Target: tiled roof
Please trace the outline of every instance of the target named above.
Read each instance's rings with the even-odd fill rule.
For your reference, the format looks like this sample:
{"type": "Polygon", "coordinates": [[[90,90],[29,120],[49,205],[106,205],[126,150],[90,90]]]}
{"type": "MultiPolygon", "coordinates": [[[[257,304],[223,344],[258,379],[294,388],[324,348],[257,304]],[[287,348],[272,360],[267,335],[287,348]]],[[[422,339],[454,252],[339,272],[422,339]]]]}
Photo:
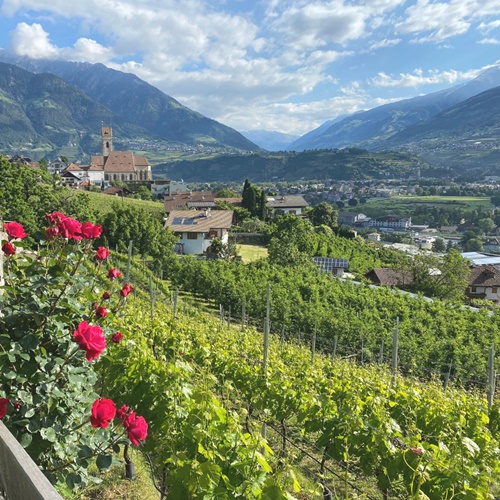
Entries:
{"type": "Polygon", "coordinates": [[[82,168],[81,168],[77,165],[73,163],[72,163],[64,170],[67,171],[82,171],[82,168]]]}
{"type": "Polygon", "coordinates": [[[118,172],[122,173],[125,172],[135,172],[134,159],[132,151],[112,151],[107,158],[104,167],[104,172],[118,172]]]}
{"type": "Polygon", "coordinates": [[[207,207],[211,207],[215,206],[213,193],[209,191],[195,191],[191,192],[186,192],[174,194],[169,196],[165,196],[164,201],[164,206],[165,212],[169,213],[170,212],[181,207],[196,206],[199,208],[207,207]]]}
{"type": "Polygon", "coordinates": [[[134,158],[135,166],[140,167],[145,167],[150,166],[150,164],[146,157],[142,156],[134,156],[134,158]]]}
{"type": "Polygon", "coordinates": [[[500,287],[500,272],[497,268],[492,265],[484,265],[480,266],[474,267],[471,271],[468,281],[469,286],[500,287]]]}
{"type": "Polygon", "coordinates": [[[232,226],[233,211],[217,210],[207,212],[199,210],[173,210],[169,215],[167,220],[165,226],[176,232],[189,232],[206,233],[213,229],[228,229],[232,226]]]}
{"type": "Polygon", "coordinates": [[[266,206],[272,208],[293,208],[306,207],[309,205],[304,198],[300,195],[288,195],[282,196],[269,197],[266,206]]]}
{"type": "Polygon", "coordinates": [[[375,284],[385,286],[394,286],[409,285],[414,281],[410,273],[399,270],[388,268],[375,268],[364,275],[369,279],[375,284]]]}
{"type": "Polygon", "coordinates": [[[102,167],[104,166],[104,157],[101,155],[91,155],[91,164],[94,165],[102,167]]]}

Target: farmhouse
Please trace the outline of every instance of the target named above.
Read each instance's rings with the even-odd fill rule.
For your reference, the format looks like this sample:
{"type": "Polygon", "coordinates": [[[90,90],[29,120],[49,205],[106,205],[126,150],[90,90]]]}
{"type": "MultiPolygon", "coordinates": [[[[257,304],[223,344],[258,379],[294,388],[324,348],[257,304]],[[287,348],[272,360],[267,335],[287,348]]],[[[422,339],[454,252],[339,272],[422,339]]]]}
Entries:
{"type": "Polygon", "coordinates": [[[483,265],[472,268],[468,281],[468,287],[466,291],[466,295],[471,298],[491,300],[495,303],[499,303],[500,299],[500,271],[494,265],[483,265]]]}
{"type": "Polygon", "coordinates": [[[227,244],[228,240],[228,230],[232,227],[233,211],[225,210],[206,210],[202,211],[198,210],[172,210],[166,220],[165,227],[170,229],[181,238],[176,245],[176,252],[183,254],[204,254],[210,246],[215,238],[219,239],[223,244],[227,244]]]}

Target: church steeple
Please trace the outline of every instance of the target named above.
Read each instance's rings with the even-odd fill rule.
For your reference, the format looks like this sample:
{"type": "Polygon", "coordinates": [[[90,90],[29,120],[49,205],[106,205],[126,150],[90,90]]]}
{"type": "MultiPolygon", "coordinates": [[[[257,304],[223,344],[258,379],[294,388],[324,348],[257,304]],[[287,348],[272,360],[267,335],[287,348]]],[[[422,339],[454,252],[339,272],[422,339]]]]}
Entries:
{"type": "Polygon", "coordinates": [[[101,131],[102,151],[102,155],[105,159],[106,158],[108,157],[111,151],[113,151],[112,138],[112,128],[110,127],[102,127],[101,131]]]}

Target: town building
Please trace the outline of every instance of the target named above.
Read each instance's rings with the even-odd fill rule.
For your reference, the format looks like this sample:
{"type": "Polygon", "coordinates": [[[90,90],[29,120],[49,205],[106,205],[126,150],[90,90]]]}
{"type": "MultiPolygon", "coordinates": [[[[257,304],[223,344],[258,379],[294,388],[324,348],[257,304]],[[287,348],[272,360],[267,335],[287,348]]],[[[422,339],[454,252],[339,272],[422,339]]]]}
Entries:
{"type": "Polygon", "coordinates": [[[495,303],[499,303],[500,299],[500,271],[494,266],[489,264],[472,268],[468,281],[468,287],[466,291],[466,295],[471,298],[489,300],[495,303]]]}
{"type": "Polygon", "coordinates": [[[189,192],[176,193],[169,196],[165,196],[164,201],[164,208],[166,213],[168,214],[174,210],[189,209],[196,209],[200,210],[211,209],[215,208],[215,201],[214,194],[209,191],[187,191],[189,192]]]}
{"type": "Polygon", "coordinates": [[[382,230],[409,230],[411,226],[411,218],[406,218],[395,215],[389,215],[370,219],[368,222],[368,227],[375,227],[382,230]]]}
{"type": "Polygon", "coordinates": [[[228,244],[228,230],[232,227],[233,211],[227,210],[172,210],[166,220],[165,227],[171,229],[175,234],[179,236],[179,240],[176,244],[175,249],[177,253],[184,254],[204,254],[211,247],[213,239],[217,238],[224,244],[228,244]]]}

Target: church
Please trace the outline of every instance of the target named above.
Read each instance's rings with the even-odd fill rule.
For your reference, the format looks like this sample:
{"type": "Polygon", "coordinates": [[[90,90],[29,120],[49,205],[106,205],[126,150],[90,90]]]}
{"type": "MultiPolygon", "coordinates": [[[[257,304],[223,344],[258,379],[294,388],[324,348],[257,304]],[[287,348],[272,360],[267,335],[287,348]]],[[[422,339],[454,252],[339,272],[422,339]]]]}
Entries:
{"type": "Polygon", "coordinates": [[[91,155],[91,167],[97,167],[103,170],[104,174],[104,181],[109,182],[116,180],[125,182],[132,181],[148,181],[152,180],[152,175],[151,166],[148,160],[143,156],[135,156],[132,151],[114,151],[112,139],[112,127],[102,127],[101,132],[102,155],[91,155]]]}

